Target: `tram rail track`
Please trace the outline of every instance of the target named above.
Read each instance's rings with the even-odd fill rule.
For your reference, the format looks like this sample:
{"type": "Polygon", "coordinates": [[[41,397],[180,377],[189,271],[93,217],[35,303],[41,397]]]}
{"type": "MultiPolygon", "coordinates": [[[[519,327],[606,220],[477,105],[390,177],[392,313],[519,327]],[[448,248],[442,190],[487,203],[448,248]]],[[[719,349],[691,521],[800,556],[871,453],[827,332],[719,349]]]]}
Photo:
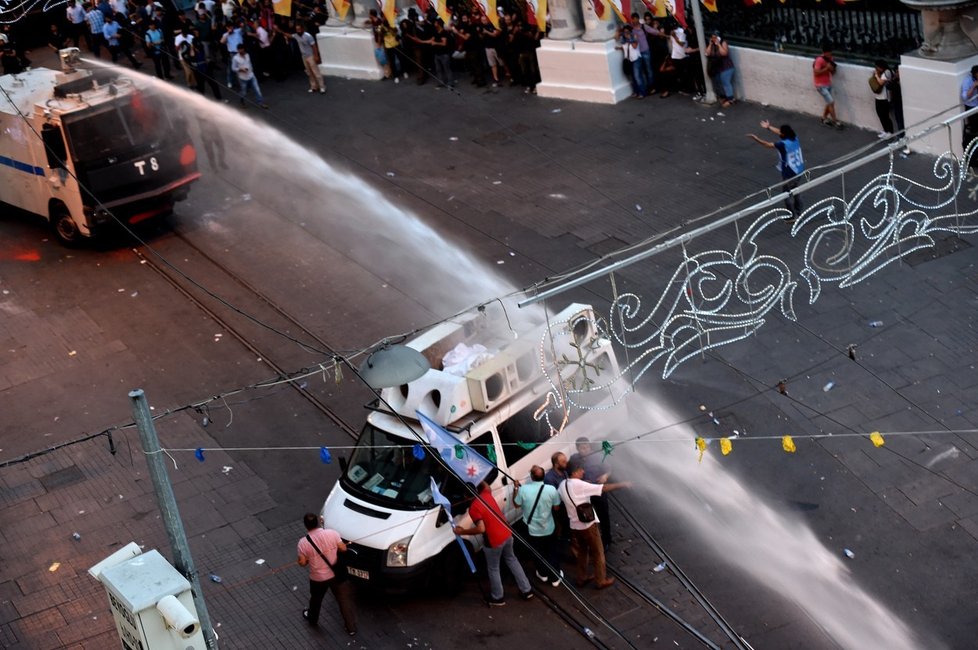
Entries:
{"type": "MultiPolygon", "coordinates": [[[[158,262],[155,255],[145,253],[142,248],[132,248],[133,252],[138,258],[195,306],[282,377],[287,377],[290,373],[283,365],[275,361],[275,356],[265,348],[259,346],[236,326],[210,306],[186,284],[180,281],[180,275],[158,262]]],[[[173,236],[189,248],[208,264],[218,270],[232,282],[255,297],[275,314],[298,329],[327,351],[332,349],[329,344],[295,318],[264,293],[203,250],[178,231],[173,231],[173,236]]],[[[300,382],[295,380],[287,383],[307,401],[342,431],[355,440],[358,436],[358,431],[349,425],[338,413],[300,382]]]]}

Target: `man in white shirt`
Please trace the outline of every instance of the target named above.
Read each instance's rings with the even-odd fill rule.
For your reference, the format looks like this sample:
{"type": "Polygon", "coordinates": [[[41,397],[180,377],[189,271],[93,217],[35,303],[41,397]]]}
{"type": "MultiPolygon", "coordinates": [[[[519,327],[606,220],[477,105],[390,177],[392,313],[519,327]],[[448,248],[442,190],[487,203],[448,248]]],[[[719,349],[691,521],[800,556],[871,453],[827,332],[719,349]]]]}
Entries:
{"type": "Polygon", "coordinates": [[[584,587],[593,577],[588,575],[589,558],[594,566],[593,578],[598,589],[606,588],[614,583],[614,578],[607,578],[604,550],[597,518],[590,505],[590,498],[625,487],[630,487],[630,483],[590,483],[584,480],[585,468],[583,461],[578,459],[568,464],[568,478],[560,483],[558,492],[566,508],[570,524],[572,549],[577,565],[576,587],[584,587]],[[591,510],[591,521],[580,521],[581,505],[591,510]]]}
{"type": "MultiPolygon", "coordinates": [[[[66,43],[68,39],[74,39],[75,47],[79,47],[82,36],[88,33],[86,29],[85,11],[81,4],[76,0],[69,0],[66,9],[66,15],[68,23],[68,30],[66,43]]],[[[86,36],[86,44],[91,47],[86,36]]]]}
{"type": "Polygon", "coordinates": [[[244,44],[240,44],[237,48],[237,53],[231,58],[231,69],[238,79],[241,95],[241,105],[245,106],[245,99],[248,89],[252,88],[258,102],[261,107],[267,109],[268,107],[263,98],[254,71],[250,56],[246,53],[246,48],[244,44]]]}
{"type": "Polygon", "coordinates": [[[196,82],[190,59],[191,46],[194,40],[193,34],[190,34],[185,26],[181,25],[180,26],[174,40],[174,47],[184,72],[187,86],[192,89],[196,84],[196,82]]]}

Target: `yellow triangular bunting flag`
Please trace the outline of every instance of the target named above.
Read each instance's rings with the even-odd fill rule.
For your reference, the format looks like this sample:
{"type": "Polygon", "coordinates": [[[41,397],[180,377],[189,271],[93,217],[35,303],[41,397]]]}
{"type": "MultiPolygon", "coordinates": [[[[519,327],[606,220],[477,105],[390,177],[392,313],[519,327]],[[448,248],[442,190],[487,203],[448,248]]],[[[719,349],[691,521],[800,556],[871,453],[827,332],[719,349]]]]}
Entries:
{"type": "Polygon", "coordinates": [[[707,443],[706,440],[698,436],[695,441],[695,445],[699,452],[698,458],[698,462],[701,462],[707,447],[707,443]]]}
{"type": "Polygon", "coordinates": [[[788,453],[793,453],[797,450],[794,442],[791,436],[785,435],[782,439],[782,446],[784,451],[788,453]]]}
{"type": "Polygon", "coordinates": [[[870,434],[870,439],[876,448],[882,447],[885,443],[883,436],[877,431],[875,431],[870,434]]]}
{"type": "Polygon", "coordinates": [[[732,443],[730,439],[726,438],[722,438],[719,442],[722,455],[727,456],[732,450],[732,443]]]}

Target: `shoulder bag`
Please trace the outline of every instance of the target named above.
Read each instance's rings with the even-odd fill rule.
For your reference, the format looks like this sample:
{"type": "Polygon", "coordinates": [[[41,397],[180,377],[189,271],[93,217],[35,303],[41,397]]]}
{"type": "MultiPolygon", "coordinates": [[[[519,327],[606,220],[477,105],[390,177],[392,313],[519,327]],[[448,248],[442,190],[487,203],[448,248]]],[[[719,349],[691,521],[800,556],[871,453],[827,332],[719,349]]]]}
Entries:
{"type": "Polygon", "coordinates": [[[312,546],[332,571],[334,575],[334,580],[338,583],[344,582],[348,577],[349,574],[341,559],[341,552],[337,550],[337,561],[335,564],[330,562],[327,558],[313,541],[310,535],[306,534],[306,539],[312,546]]]}
{"type": "Polygon", "coordinates": [[[524,518],[519,519],[513,526],[513,530],[517,537],[523,538],[529,535],[529,522],[531,521],[546,485],[545,483],[540,489],[528,515],[524,518]]]}
{"type": "Polygon", "coordinates": [[[576,511],[577,517],[581,523],[590,523],[596,520],[595,512],[593,507],[589,500],[586,503],[578,504],[574,501],[569,491],[568,481],[571,479],[564,480],[565,491],[567,494],[569,499],[574,506],[576,511]]]}

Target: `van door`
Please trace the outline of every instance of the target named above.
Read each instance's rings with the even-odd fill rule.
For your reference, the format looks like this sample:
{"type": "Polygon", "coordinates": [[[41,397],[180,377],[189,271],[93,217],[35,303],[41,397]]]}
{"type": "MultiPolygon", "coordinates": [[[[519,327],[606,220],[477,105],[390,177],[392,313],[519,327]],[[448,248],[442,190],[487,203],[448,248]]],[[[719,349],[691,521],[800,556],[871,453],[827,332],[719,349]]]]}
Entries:
{"type": "MultiPolygon", "coordinates": [[[[496,433],[500,444],[500,466],[505,465],[508,474],[522,483],[528,482],[531,467],[536,464],[546,469],[550,467],[549,459],[552,454],[563,449],[553,448],[544,444],[550,440],[550,426],[544,419],[538,420],[534,419],[534,413],[540,408],[536,402],[532,402],[498,425],[496,433]]],[[[515,521],[520,511],[511,503],[512,484],[506,490],[507,498],[504,509],[510,522],[515,521]]]]}

